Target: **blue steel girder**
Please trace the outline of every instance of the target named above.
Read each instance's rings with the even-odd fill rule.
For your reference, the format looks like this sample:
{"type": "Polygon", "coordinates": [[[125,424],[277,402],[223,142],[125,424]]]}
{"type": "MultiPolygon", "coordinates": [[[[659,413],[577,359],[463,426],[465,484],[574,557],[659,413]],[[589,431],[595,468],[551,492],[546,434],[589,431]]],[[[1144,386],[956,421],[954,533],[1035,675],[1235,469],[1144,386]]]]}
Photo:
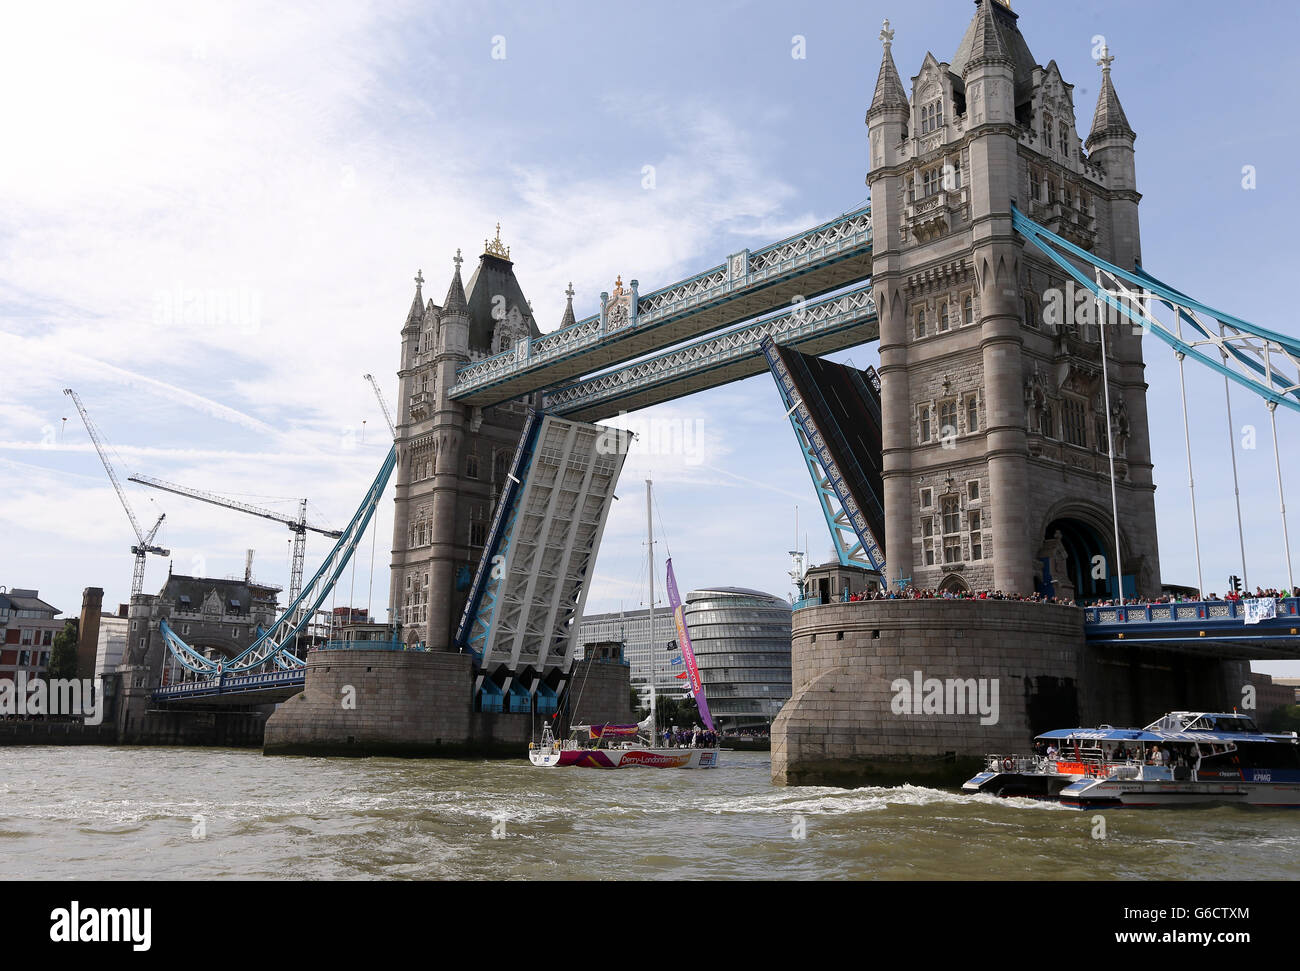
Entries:
{"type": "Polygon", "coordinates": [[[811,299],[869,278],[872,237],[870,208],[865,206],[756,251],[741,250],[719,266],[648,294],[633,296],[634,309],[625,325],[608,321],[599,313],[568,327],[518,344],[510,350],[461,367],[449,396],[464,404],[486,406],[621,364],[786,306],[798,298],[811,299]]]}
{"type": "Polygon", "coordinates": [[[505,487],[498,501],[489,533],[456,634],[456,644],[473,654],[476,664],[482,659],[484,645],[496,616],[501,578],[499,566],[508,550],[518,509],[518,500],[531,464],[541,417],[536,410],[530,409],[512,460],[505,487]]]}
{"type": "Polygon", "coordinates": [[[395,444],[389,451],[379,471],[350,522],[311,580],[268,630],[261,633],[250,646],[231,659],[209,659],[189,645],[164,621],[160,621],[160,632],[173,658],[190,672],[205,676],[216,675],[219,666],[225,675],[248,673],[269,665],[285,668],[299,668],[303,663],[290,653],[299,635],[320,609],[349,562],[357,544],[365,532],[397,462],[397,448],[395,444]]]}
{"type": "Polygon", "coordinates": [[[1123,270],[1051,232],[1012,207],[1013,227],[1065,272],[1110,308],[1171,346],[1175,352],[1191,358],[1262,397],[1272,407],[1280,404],[1300,413],[1300,340],[1259,326],[1210,307],[1158,281],[1139,267],[1132,271],[1123,270]],[[1173,313],[1173,323],[1164,322],[1153,313],[1158,304],[1173,313]],[[1092,270],[1091,274],[1080,268],[1079,263],[1092,270]],[[1184,334],[1184,324],[1193,334],[1184,334]]]}
{"type": "Polygon", "coordinates": [[[720,333],[649,359],[571,385],[546,391],[543,402],[546,410],[577,420],[598,421],[621,412],[633,411],[761,373],[768,368],[760,343],[768,336],[808,354],[825,354],[878,339],[878,321],[869,283],[845,293],[809,303],[791,311],[720,333]]]}
{"type": "Polygon", "coordinates": [[[826,438],[816,426],[809,410],[798,397],[793,381],[771,342],[763,345],[763,353],[778,389],[815,488],[820,506],[841,566],[854,565],[878,571],[883,579],[886,568],[885,553],[868,527],[856,502],[850,494],[831,454],[825,446],[826,438]]]}

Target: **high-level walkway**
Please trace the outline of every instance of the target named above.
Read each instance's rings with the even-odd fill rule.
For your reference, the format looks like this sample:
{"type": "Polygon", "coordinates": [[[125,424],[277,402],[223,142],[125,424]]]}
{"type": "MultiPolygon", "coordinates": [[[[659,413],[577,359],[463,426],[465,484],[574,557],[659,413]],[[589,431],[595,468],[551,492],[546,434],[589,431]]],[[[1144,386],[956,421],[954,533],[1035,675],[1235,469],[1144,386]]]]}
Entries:
{"type": "Polygon", "coordinates": [[[632,311],[627,320],[614,324],[602,313],[586,318],[569,327],[525,341],[507,351],[461,367],[450,396],[467,405],[486,406],[609,368],[724,328],[866,280],[870,276],[872,235],[870,209],[866,206],[753,252],[744,249],[723,263],[687,279],[645,294],[639,294],[633,281],[632,311]]]}

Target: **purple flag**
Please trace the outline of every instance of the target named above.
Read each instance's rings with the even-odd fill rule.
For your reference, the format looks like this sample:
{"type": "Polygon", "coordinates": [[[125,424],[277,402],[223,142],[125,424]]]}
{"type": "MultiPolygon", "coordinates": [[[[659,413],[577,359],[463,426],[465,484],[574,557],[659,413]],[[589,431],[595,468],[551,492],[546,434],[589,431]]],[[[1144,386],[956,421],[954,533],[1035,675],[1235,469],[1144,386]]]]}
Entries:
{"type": "Polygon", "coordinates": [[[684,619],[684,613],[670,558],[667,561],[667,584],[670,608],[673,614],[679,644],[685,659],[692,691],[696,700],[698,710],[707,729],[713,731],[714,727],[700,678],[692,646],[684,619]]]}

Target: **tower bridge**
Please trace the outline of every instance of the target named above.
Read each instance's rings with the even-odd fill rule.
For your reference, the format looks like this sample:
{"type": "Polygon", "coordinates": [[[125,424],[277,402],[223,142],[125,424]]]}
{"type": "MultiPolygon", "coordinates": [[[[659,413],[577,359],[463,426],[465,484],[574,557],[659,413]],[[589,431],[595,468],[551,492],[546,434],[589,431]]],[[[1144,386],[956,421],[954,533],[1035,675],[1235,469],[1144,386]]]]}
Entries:
{"type": "MultiPolygon", "coordinates": [[[[1083,601],[1157,597],[1161,590],[1144,357],[1146,333],[1285,410],[1300,408],[1300,341],[1213,309],[1158,281],[1142,267],[1135,139],[1103,55],[1099,93],[1087,137],[1079,137],[1072,90],[1054,61],[1039,65],[1007,4],[980,0],[950,60],[927,54],[907,90],[894,62],[888,21],[881,32],[882,60],[866,115],[871,204],[642,295],[638,280],[601,294],[599,314],[577,320],[572,291],[558,328],[541,332],[498,232],[463,283],[459,251],[443,303],[424,298],[422,273],[402,328],[395,448],[358,514],[364,524],[392,474],[396,497],[389,600],[397,650],[291,653],[292,629],[352,553],[351,526],[312,585],[241,664],[240,677],[279,672],[271,691],[298,677],[306,687],[267,723],[267,751],[454,751],[511,741],[528,725],[508,717],[562,711],[577,674],[573,642],[625,446],[594,421],[771,371],[809,469],[839,554],[840,581],[872,568],[889,588],[986,589],[1083,601]],[[868,382],[845,376],[862,401],[805,402],[834,377],[789,355],[827,353],[878,340],[881,366],[868,382]],[[1047,294],[1069,283],[1086,291],[1097,316],[1054,320],[1047,294]],[[372,692],[370,716],[341,712],[335,694],[345,684],[372,692]],[[1109,326],[1100,310],[1114,306],[1131,326],[1109,326]],[[846,435],[844,421],[867,422],[869,434],[846,435]]],[[[1150,622],[1139,635],[1135,615],[1013,601],[801,602],[792,636],[795,693],[774,725],[773,774],[778,783],[841,782],[938,771],[1063,723],[1149,721],[1152,707],[1232,706],[1250,655],[1300,658],[1300,639],[1287,622],[1248,632],[1236,616],[1204,616],[1208,630],[1150,622]],[[891,715],[887,685],[917,668],[929,674],[1006,679],[1004,718],[988,729],[954,718],[891,715]]],[[[626,671],[587,668],[602,717],[627,718],[626,671]]],[[[172,632],[168,648],[192,668],[195,698],[215,673],[172,632]]]]}

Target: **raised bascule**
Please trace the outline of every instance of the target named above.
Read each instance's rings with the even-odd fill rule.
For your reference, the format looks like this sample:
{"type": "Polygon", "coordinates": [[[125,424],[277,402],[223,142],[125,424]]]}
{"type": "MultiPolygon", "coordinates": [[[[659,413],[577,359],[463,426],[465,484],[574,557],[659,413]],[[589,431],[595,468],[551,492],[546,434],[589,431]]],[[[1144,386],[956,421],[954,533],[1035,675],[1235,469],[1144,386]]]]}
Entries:
{"type": "MultiPolygon", "coordinates": [[[[763,248],[738,251],[704,272],[648,292],[620,277],[592,317],[576,319],[572,286],[558,329],[542,334],[497,229],[465,283],[458,251],[444,302],[425,299],[421,273],[402,330],[395,446],[357,515],[318,574],[277,622],[237,657],[194,647],[168,627],[163,640],[190,675],[162,689],[141,664],[132,683],[139,704],[186,705],[198,696],[303,687],[267,721],[267,752],[517,752],[534,718],[565,715],[581,682],[585,718],[628,719],[627,667],[576,661],[574,637],[629,440],[597,421],[768,371],[774,378],[844,571],[885,585],[1093,600],[1161,593],[1143,351],[1147,333],[1269,402],[1300,412],[1300,342],[1206,306],[1152,277],[1141,260],[1134,131],[1122,110],[1103,51],[1099,94],[1087,138],[1078,137],[1072,91],[1054,61],[1038,65],[1005,2],[979,0],[950,61],[927,54],[907,91],[896,69],[888,20],[881,32],[882,61],[866,117],[871,203],[763,248]],[[391,641],[366,647],[331,643],[303,656],[293,645],[345,565],[391,476],[396,494],[390,594],[391,641]],[[857,371],[817,356],[879,340],[880,368],[857,371]]],[[[1279,617],[1245,630],[1231,605],[1206,603],[1137,608],[1080,608],[1009,600],[845,601],[835,589],[795,605],[792,638],[794,693],[773,726],[773,779],[782,785],[960,777],[987,751],[1015,748],[1034,733],[1064,724],[1143,722],[1162,709],[1239,706],[1250,657],[1300,657],[1299,600],[1282,600],[1279,617]],[[934,679],[995,679],[1002,686],[999,716],[896,710],[891,686],[917,672],[934,679]]]]}

